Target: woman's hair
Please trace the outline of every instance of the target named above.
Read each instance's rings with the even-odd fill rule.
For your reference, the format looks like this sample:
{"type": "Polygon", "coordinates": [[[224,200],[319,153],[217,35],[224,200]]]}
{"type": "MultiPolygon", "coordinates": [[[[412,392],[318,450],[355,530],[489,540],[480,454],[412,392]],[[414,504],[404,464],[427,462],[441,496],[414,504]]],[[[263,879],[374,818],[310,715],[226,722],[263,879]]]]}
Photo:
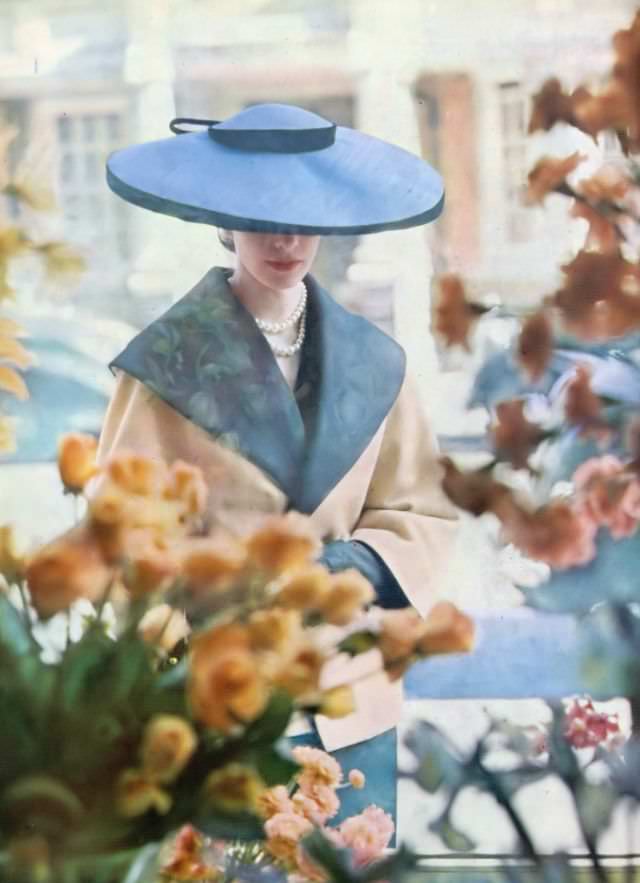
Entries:
{"type": "Polygon", "coordinates": [[[235,253],[235,250],[232,232],[226,229],[218,228],[217,231],[219,241],[222,246],[228,251],[235,253]]]}

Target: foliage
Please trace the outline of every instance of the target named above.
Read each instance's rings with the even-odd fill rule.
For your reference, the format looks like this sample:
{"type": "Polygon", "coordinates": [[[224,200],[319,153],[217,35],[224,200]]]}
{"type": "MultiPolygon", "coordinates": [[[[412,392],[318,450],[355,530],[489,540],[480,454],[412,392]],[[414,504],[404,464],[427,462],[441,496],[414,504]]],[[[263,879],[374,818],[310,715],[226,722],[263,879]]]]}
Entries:
{"type": "MultiPolygon", "coordinates": [[[[543,157],[529,173],[526,200],[533,205],[541,205],[550,192],[569,200],[571,216],[586,220],[588,229],[584,245],[562,269],[560,288],[542,296],[539,308],[520,318],[520,332],[506,351],[492,354],[479,368],[468,406],[486,408],[489,428],[482,442],[486,457],[482,467],[466,472],[449,458],[444,458],[444,488],[453,502],[478,517],[489,514],[500,521],[503,537],[527,555],[548,565],[548,576],[541,585],[523,590],[525,602],[543,613],[572,613],[579,619],[584,678],[598,696],[628,696],[637,730],[640,701],[638,662],[640,651],[638,553],[640,508],[640,126],[637,70],[640,62],[640,11],[627,28],[613,35],[615,62],[608,81],[597,95],[583,86],[568,94],[556,78],[548,80],[534,99],[529,131],[548,130],[558,123],[568,124],[595,138],[608,131],[619,143],[619,156],[588,177],[579,175],[584,157],[577,152],[564,158],[543,157]]],[[[440,732],[424,722],[407,739],[416,765],[411,778],[430,793],[442,788],[447,793],[444,809],[432,827],[452,850],[472,850],[473,842],[453,824],[452,809],[462,790],[472,787],[488,794],[507,812],[522,855],[536,867],[539,879],[568,878],[568,856],[556,856],[550,861],[541,856],[531,833],[531,820],[520,815],[517,794],[530,783],[552,776],[562,782],[571,796],[596,880],[607,880],[597,845],[610,823],[614,806],[623,798],[637,811],[637,735],[621,746],[617,720],[598,712],[588,698],[554,710],[552,726],[534,751],[530,733],[493,723],[472,752],[464,757],[440,732]],[[496,744],[512,757],[508,766],[492,766],[491,757],[496,744]],[[583,750],[592,752],[584,763],[583,750]]],[[[462,279],[449,275],[441,279],[435,326],[448,344],[469,347],[469,332],[486,311],[468,299],[462,279]]]]}

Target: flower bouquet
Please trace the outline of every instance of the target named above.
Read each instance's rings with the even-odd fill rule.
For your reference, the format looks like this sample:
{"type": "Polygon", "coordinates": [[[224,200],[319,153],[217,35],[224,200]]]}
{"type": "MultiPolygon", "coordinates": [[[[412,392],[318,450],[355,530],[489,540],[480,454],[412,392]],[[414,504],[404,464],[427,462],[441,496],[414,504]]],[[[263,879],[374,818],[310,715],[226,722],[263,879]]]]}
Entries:
{"type": "MultiPolygon", "coordinates": [[[[473,631],[468,620],[450,605],[441,605],[425,620],[404,611],[413,631],[398,643],[398,614],[382,615],[373,628],[359,629],[356,622],[373,598],[373,588],[355,571],[332,575],[314,561],[320,546],[306,518],[292,513],[267,519],[261,528],[242,539],[224,534],[201,536],[201,519],[207,492],[199,471],[181,461],[168,465],[125,451],[97,469],[94,438],[71,434],[60,443],[59,469],[68,492],[79,493],[88,485],[87,516],[70,531],[24,558],[14,549],[10,528],[3,528],[0,566],[6,589],[0,596],[0,705],[5,723],[0,731],[0,753],[9,760],[0,770],[0,851],[12,880],[118,880],[153,879],[162,842],[186,822],[215,840],[263,838],[264,807],[277,786],[290,781],[307,756],[292,754],[282,738],[295,711],[338,717],[354,710],[348,684],[323,688],[322,669],[338,653],[356,653],[378,647],[380,661],[395,677],[416,657],[467,647],[473,631]]],[[[307,793],[303,772],[292,806],[306,800],[305,832],[321,819],[311,812],[312,793],[318,806],[331,797],[320,788],[307,793]]]]}

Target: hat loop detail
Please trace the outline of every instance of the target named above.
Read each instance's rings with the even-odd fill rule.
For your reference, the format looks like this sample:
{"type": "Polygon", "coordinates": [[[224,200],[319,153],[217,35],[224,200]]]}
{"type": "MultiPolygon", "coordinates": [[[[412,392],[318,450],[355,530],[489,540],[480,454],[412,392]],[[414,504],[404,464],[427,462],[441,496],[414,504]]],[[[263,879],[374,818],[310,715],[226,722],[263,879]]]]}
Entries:
{"type": "Polygon", "coordinates": [[[169,124],[170,130],[175,134],[189,134],[190,130],[181,128],[182,123],[192,126],[204,126],[209,127],[218,124],[219,121],[213,120],[194,118],[173,118],[169,124]]]}
{"type": "Polygon", "coordinates": [[[208,135],[219,144],[240,150],[263,152],[295,154],[322,150],[332,146],[335,142],[336,128],[334,124],[321,127],[302,129],[236,129],[228,127],[223,128],[216,123],[208,127],[208,135]]]}

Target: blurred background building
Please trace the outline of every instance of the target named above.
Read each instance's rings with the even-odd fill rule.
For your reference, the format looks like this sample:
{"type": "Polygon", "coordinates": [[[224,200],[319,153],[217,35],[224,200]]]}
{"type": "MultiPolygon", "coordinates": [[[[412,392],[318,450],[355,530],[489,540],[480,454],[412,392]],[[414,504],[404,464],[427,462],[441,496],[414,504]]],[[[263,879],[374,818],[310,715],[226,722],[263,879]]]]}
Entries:
{"type": "MultiPolygon", "coordinates": [[[[521,200],[527,172],[541,153],[565,154],[577,148],[590,155],[610,149],[566,128],[526,138],[530,97],[552,73],[570,89],[582,81],[596,86],[611,65],[611,33],[630,22],[634,0],[392,0],[108,0],[1,0],[0,5],[0,123],[14,124],[21,132],[11,146],[11,163],[26,163],[54,184],[58,209],[46,217],[46,233],[73,242],[86,258],[87,270],[72,289],[52,291],[42,276],[20,267],[20,304],[29,311],[55,310],[58,318],[77,320],[97,332],[97,320],[122,323],[112,334],[115,349],[127,328],[134,332],[179,298],[211,265],[230,261],[210,227],[183,222],[133,208],[111,194],[105,183],[104,162],[110,151],[132,142],[168,136],[168,121],[176,115],[222,119],[256,101],[292,102],[420,153],[443,173],[448,197],[442,218],[426,228],[360,237],[329,237],[323,244],[315,273],[345,305],[368,316],[403,343],[439,433],[452,435],[483,424],[464,415],[463,406],[471,368],[468,358],[442,353],[429,332],[433,272],[453,271],[465,274],[475,295],[519,309],[534,303],[554,288],[559,265],[580,245],[587,223],[568,219],[566,202],[551,195],[543,208],[525,208],[521,200]]],[[[486,323],[479,349],[500,345],[511,331],[506,322],[497,319],[486,323]]]]}

